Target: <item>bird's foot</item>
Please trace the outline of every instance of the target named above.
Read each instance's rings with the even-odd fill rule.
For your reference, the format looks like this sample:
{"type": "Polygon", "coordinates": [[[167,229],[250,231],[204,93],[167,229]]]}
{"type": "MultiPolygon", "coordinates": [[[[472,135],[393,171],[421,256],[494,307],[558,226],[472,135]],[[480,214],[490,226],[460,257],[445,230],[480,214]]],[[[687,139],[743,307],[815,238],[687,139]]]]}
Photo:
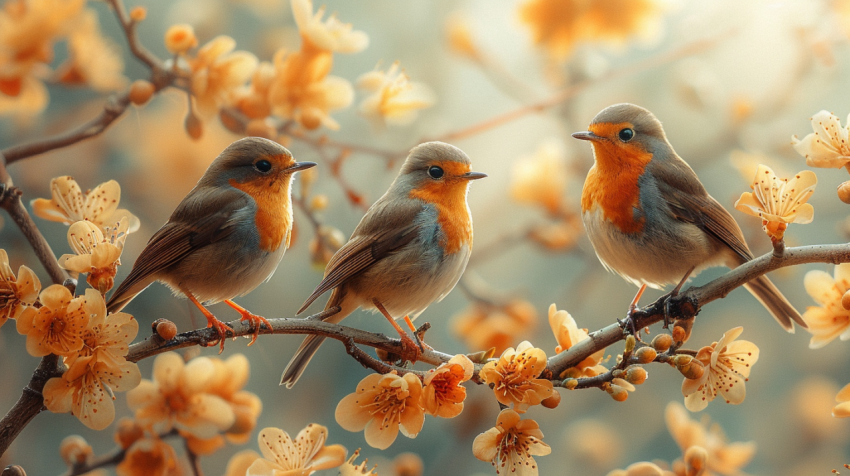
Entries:
{"type": "Polygon", "coordinates": [[[625,319],[621,319],[617,318],[617,321],[621,328],[626,329],[634,336],[635,336],[636,340],[641,341],[640,333],[637,329],[634,314],[637,310],[637,307],[634,303],[629,306],[629,310],[626,315],[625,319]]]}
{"type": "Polygon", "coordinates": [[[242,315],[240,321],[248,321],[253,331],[251,340],[248,346],[253,345],[256,341],[263,324],[267,329],[271,330],[272,328],[271,324],[266,318],[252,313],[234,302],[230,300],[223,301],[242,315]]]}
{"type": "Polygon", "coordinates": [[[220,355],[223,351],[228,331],[233,335],[233,329],[225,323],[219,320],[211,314],[207,317],[208,323],[207,327],[215,329],[218,335],[218,340],[205,344],[205,346],[213,346],[219,343],[220,347],[219,353],[220,355]]]}

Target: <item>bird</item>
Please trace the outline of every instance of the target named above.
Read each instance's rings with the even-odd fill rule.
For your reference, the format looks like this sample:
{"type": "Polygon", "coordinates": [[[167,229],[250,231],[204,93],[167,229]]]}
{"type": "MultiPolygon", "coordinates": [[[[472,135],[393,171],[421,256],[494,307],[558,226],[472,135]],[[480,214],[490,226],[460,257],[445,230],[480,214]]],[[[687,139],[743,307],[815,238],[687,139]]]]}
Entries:
{"type": "Polygon", "coordinates": [[[296,162],[290,152],[278,143],[260,137],[246,137],[232,143],[213,161],[194,187],[177,206],[165,224],[151,237],[127,276],[112,295],[107,304],[108,312],[118,312],[156,280],[164,283],[177,295],[184,296],[197,306],[217,333],[222,351],[229,326],[218,320],[205,306],[223,301],[242,315],[242,321],[247,321],[255,328],[251,343],[255,343],[262,323],[271,328],[266,319],[251,313],[231,300],[236,297],[246,295],[272,276],[290,243],[293,218],[290,190],[294,173],[316,166],[314,162],[296,162]]]}
{"type": "MultiPolygon", "coordinates": [[[[399,334],[405,349],[418,352],[418,347],[394,320],[403,317],[413,331],[410,316],[414,319],[432,303],[443,299],[456,285],[467,265],[473,244],[473,224],[466,198],[470,181],[486,177],[486,174],[471,171],[471,161],[461,149],[442,142],[427,142],[413,148],[387,192],[368,209],[346,244],[337,251],[326,266],[323,279],[299,310],[298,315],[325,292],[331,291],[322,319],[337,324],[358,308],[381,312],[399,334]]],[[[325,338],[312,335],[306,337],[283,372],[281,384],[292,388],[325,338]]]]}
{"type": "MultiPolygon", "coordinates": [[[[572,133],[574,138],[591,142],[595,164],[588,171],[581,197],[582,220],[595,252],[605,268],[641,287],[630,307],[630,316],[646,286],[661,290],[665,285],[678,283],[672,294],[676,293],[690,275],[708,267],[721,266],[735,268],[753,259],[740,227],[730,213],[708,193],[693,170],[675,151],[666,136],[661,123],[653,113],[637,105],[623,103],[606,107],[593,118],[587,131],[572,133]]],[[[799,313],[766,276],[761,276],[744,285],[762,304],[786,331],[794,333],[794,323],[807,327],[799,313]]]]}

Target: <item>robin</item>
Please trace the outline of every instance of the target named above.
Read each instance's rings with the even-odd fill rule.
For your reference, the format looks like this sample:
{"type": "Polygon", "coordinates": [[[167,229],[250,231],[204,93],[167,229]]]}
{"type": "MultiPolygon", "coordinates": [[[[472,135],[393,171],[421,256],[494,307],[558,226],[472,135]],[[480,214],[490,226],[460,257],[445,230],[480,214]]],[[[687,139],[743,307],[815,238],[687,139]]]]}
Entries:
{"type": "MultiPolygon", "coordinates": [[[[394,320],[403,317],[412,331],[411,316],[413,320],[433,302],[442,300],[455,286],[465,269],[472,249],[473,237],[472,220],[466,199],[469,181],[486,177],[483,173],[472,172],[468,156],[456,147],[440,142],[429,142],[413,148],[388,191],[370,207],[347,242],[329,261],[323,279],[298,312],[302,312],[322,294],[332,290],[322,318],[333,323],[338,323],[358,308],[377,310],[391,323],[400,336],[404,347],[418,355],[418,347],[394,320]]],[[[292,388],[325,338],[318,336],[307,336],[283,373],[281,384],[292,388]]]]}
{"type": "MultiPolygon", "coordinates": [[[[660,121],[649,111],[633,104],[617,104],[603,110],[592,120],[588,131],[573,133],[574,138],[591,141],[595,161],[586,178],[581,199],[582,219],[597,256],[606,268],[641,287],[630,308],[632,312],[646,285],[660,290],[666,284],[678,283],[673,295],[693,272],[715,266],[734,268],[753,259],[740,228],[728,211],[707,193],[694,171],[676,153],[666,137],[660,121]]],[[[744,285],[770,312],[783,328],[790,332],[794,331],[793,320],[805,329],[805,324],[800,315],[766,276],[762,276],[744,285]]]]}
{"type": "Polygon", "coordinates": [[[258,137],[248,137],[232,143],[211,164],[196,185],[179,204],[167,222],[153,235],[136,261],[130,273],[110,298],[107,307],[110,312],[118,312],[154,281],[160,281],[170,287],[176,295],[184,295],[201,310],[208,322],[218,333],[222,351],[227,330],[233,330],[214,316],[204,305],[225,301],[255,328],[251,344],[255,342],[262,322],[270,327],[267,320],[251,313],[230,299],[245,295],[272,276],[289,244],[293,219],[290,191],[293,173],[316,166],[311,162],[295,162],[290,152],[278,143],[258,137]]]}

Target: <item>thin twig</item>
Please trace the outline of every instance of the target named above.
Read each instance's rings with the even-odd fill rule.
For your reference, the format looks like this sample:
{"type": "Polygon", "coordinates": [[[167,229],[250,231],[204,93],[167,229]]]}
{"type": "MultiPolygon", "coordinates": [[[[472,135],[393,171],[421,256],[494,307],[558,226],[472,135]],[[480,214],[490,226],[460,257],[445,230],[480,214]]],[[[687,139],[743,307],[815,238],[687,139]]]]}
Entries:
{"type": "Polygon", "coordinates": [[[42,358],[29,383],[23,390],[21,397],[0,422],[0,458],[5,452],[18,435],[34,417],[44,409],[42,392],[46,383],[50,378],[62,376],[58,357],[52,354],[42,358]]]}
{"type": "Polygon", "coordinates": [[[185,449],[187,456],[189,460],[190,466],[192,468],[193,476],[203,476],[203,472],[200,464],[200,460],[199,455],[192,451],[189,445],[189,441],[186,439],[184,439],[185,449]]]}

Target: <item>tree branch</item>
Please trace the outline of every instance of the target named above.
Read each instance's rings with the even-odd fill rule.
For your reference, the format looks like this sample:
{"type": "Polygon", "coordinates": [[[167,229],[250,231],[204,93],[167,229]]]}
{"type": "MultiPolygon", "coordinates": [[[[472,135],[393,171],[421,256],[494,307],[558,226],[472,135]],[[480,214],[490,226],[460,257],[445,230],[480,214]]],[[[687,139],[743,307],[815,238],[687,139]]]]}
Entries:
{"type": "Polygon", "coordinates": [[[42,392],[46,383],[50,378],[62,376],[58,357],[54,355],[48,355],[43,358],[35,371],[28,385],[24,388],[21,396],[18,401],[0,422],[0,458],[18,435],[33,418],[44,409],[42,392]]]}
{"type": "MultiPolygon", "coordinates": [[[[689,288],[675,297],[663,296],[651,304],[636,311],[633,315],[636,327],[640,329],[663,320],[666,307],[674,318],[689,318],[695,316],[703,306],[717,299],[723,298],[734,289],[768,272],[784,267],[816,262],[837,264],[850,262],[850,244],[838,244],[834,245],[815,245],[786,249],[782,257],[778,258],[771,252],[733,269],[724,275],[702,286],[689,288]]],[[[624,339],[626,335],[620,325],[615,323],[597,331],[589,333],[588,338],[549,359],[548,368],[556,379],[565,370],[576,365],[594,353],[624,339]]]]}

